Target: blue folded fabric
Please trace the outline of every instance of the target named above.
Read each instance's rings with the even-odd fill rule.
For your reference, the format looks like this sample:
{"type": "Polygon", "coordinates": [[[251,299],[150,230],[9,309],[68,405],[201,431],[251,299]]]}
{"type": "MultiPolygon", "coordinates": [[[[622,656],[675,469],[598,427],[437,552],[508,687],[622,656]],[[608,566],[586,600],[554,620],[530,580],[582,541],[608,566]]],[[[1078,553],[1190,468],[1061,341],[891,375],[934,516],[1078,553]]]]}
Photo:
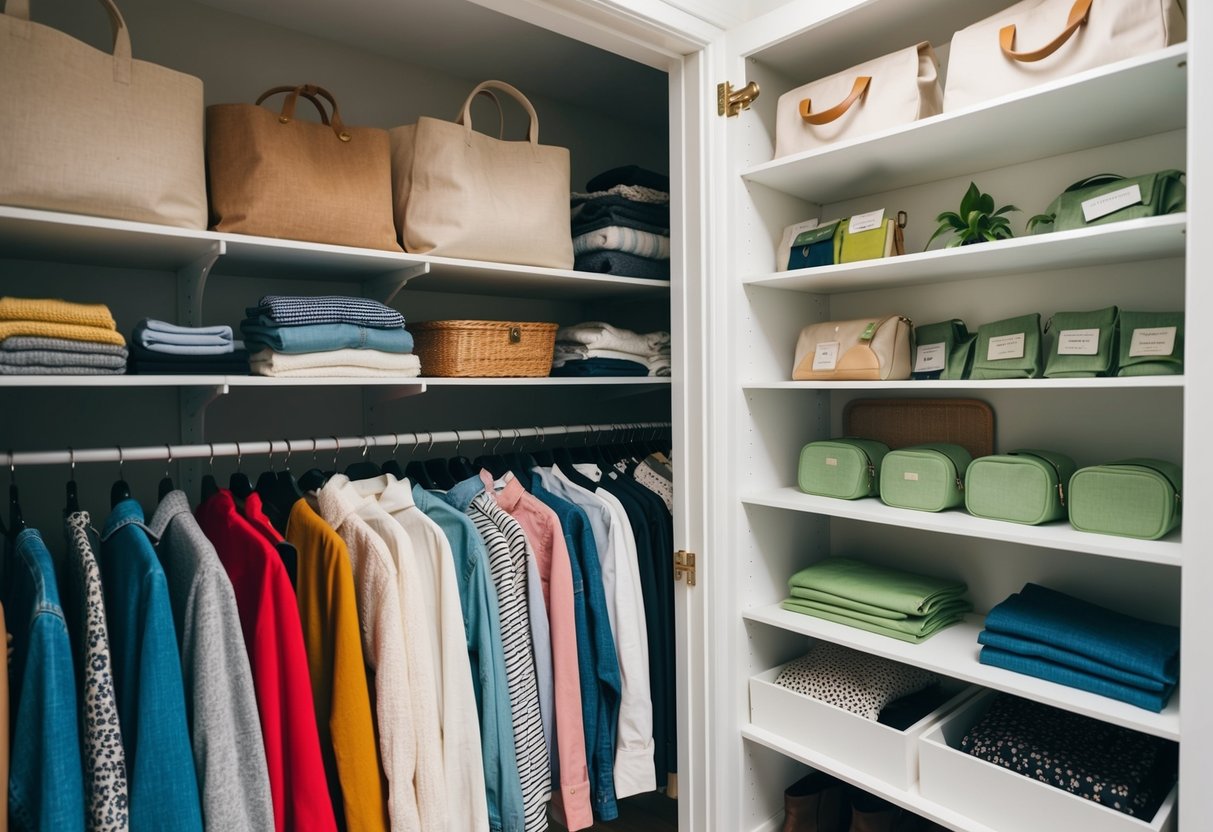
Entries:
{"type": "Polygon", "coordinates": [[[647,258],[619,251],[596,251],[575,257],[574,269],[578,271],[593,272],[624,276],[663,280],[670,280],[670,261],[647,258]]]}
{"type": "Polygon", "coordinates": [[[1067,667],[1147,691],[1160,692],[1170,688],[1170,684],[1126,671],[1049,644],[1045,644],[1016,636],[983,630],[977,639],[980,644],[1026,657],[1043,659],[1067,667]]]}
{"type": "Polygon", "coordinates": [[[647,365],[635,362],[617,359],[597,358],[583,360],[569,361],[558,367],[552,369],[550,375],[554,377],[607,377],[616,376],[635,377],[648,375],[648,369],[647,365]]]}
{"type": "Polygon", "coordinates": [[[1161,692],[1153,692],[1115,682],[1106,678],[1087,673],[1042,659],[1025,656],[987,646],[981,648],[979,659],[980,663],[1009,670],[1111,698],[1157,713],[1162,711],[1175,687],[1169,686],[1161,692]]]}
{"type": "Polygon", "coordinates": [[[245,313],[250,317],[264,315],[278,325],[306,325],[330,323],[347,323],[359,326],[379,328],[398,328],[404,326],[404,318],[398,311],[380,302],[364,298],[344,296],[290,296],[266,295],[261,298],[257,307],[248,308],[245,313]]]}
{"type": "Polygon", "coordinates": [[[985,628],[990,631],[1012,635],[1060,648],[1110,666],[1169,685],[1177,683],[1180,635],[1178,627],[1154,623],[1123,614],[1029,582],[1023,589],[994,607],[986,617],[985,628]]]}
{"type": "Polygon", "coordinates": [[[414,344],[412,335],[403,328],[388,329],[364,327],[342,323],[287,326],[267,326],[253,320],[246,320],[241,323],[241,330],[250,353],[262,347],[269,347],[277,352],[293,354],[330,351],[340,349],[370,349],[394,353],[412,353],[414,344]]]}

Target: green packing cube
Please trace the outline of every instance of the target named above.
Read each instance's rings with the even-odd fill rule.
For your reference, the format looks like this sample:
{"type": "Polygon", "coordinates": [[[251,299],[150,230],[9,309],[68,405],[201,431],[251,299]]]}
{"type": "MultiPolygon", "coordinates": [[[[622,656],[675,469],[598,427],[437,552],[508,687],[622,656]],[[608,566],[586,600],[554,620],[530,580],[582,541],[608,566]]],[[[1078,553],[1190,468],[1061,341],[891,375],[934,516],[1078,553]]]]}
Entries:
{"type": "Polygon", "coordinates": [[[960,380],[968,377],[976,334],[969,333],[964,322],[958,318],[947,321],[921,326],[915,329],[915,353],[912,376],[916,379],[931,379],[960,380]]]}
{"type": "Polygon", "coordinates": [[[1066,519],[1066,488],[1077,467],[1070,457],[1056,452],[1033,449],[1019,449],[1003,455],[991,455],[973,460],[966,471],[964,496],[966,509],[974,516],[1031,525],[1066,519]]]}
{"type": "Polygon", "coordinates": [[[971,379],[1032,379],[1041,377],[1043,369],[1041,342],[1040,314],[1034,313],[979,326],[970,375],[971,379]]]}
{"type": "Polygon", "coordinates": [[[1183,171],[1171,169],[1134,177],[1125,177],[1115,174],[1099,174],[1079,181],[1071,185],[1051,203],[1045,213],[1030,220],[1031,233],[1040,233],[1079,229],[1101,224],[1170,214],[1186,210],[1186,189],[1183,171]]]}
{"type": "Polygon", "coordinates": [[[959,445],[947,443],[932,443],[895,450],[886,455],[881,469],[880,486],[880,497],[885,504],[895,507],[936,512],[963,504],[963,478],[972,458],[969,452],[959,445]]]}
{"type": "Polygon", "coordinates": [[[1074,528],[1082,531],[1145,539],[1157,539],[1165,536],[1180,525],[1182,502],[1182,468],[1176,464],[1156,459],[1137,458],[1079,469],[1071,479],[1068,491],[1070,522],[1074,528]]]}
{"type": "Polygon", "coordinates": [[[878,441],[855,438],[839,438],[812,442],[804,446],[800,454],[798,468],[798,484],[801,490],[809,494],[850,500],[879,495],[879,478],[882,460],[889,451],[888,446],[878,441]]]}
{"type": "Polygon", "coordinates": [[[1115,375],[1117,352],[1116,340],[1119,316],[1118,308],[1114,306],[1089,312],[1059,312],[1053,315],[1044,330],[1053,336],[1044,376],[1050,378],[1094,377],[1115,375]]]}
{"type": "Polygon", "coordinates": [[[1184,314],[1180,312],[1126,312],[1121,312],[1118,366],[1118,376],[1173,375],[1183,375],[1184,351],[1184,314]]]}

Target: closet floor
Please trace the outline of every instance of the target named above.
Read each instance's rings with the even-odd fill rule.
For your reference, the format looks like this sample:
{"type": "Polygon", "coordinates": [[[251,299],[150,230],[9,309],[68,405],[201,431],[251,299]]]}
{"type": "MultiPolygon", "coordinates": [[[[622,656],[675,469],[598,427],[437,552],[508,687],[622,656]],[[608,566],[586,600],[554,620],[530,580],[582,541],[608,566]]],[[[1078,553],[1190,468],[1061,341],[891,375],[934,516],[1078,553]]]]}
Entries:
{"type": "Polygon", "coordinates": [[[618,802],[619,816],[616,820],[597,824],[590,828],[590,832],[678,832],[677,801],[666,797],[664,794],[654,792],[635,796],[618,802]]]}

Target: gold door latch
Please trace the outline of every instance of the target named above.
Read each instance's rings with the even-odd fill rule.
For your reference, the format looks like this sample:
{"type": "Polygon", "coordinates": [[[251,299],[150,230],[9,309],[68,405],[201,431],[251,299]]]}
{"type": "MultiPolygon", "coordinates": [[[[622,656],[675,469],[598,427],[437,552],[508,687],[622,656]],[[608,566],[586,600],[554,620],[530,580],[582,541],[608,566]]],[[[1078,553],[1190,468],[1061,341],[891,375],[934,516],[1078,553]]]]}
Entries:
{"type": "Polygon", "coordinates": [[[722,116],[731,117],[738,115],[743,109],[749,109],[754,100],[760,95],[760,87],[755,81],[750,81],[743,87],[735,91],[729,82],[718,84],[717,89],[717,95],[718,115],[722,116]]]}
{"type": "Polygon", "coordinates": [[[688,586],[696,586],[696,554],[685,550],[679,550],[674,553],[674,579],[676,582],[685,574],[688,586]]]}

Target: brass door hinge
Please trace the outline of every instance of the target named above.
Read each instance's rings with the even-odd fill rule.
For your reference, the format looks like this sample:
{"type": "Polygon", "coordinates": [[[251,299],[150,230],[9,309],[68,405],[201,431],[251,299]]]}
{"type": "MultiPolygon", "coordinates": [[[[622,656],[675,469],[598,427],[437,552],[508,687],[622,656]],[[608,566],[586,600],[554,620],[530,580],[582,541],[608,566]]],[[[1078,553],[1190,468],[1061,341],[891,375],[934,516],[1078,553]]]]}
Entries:
{"type": "Polygon", "coordinates": [[[679,550],[674,553],[674,580],[677,581],[685,574],[688,586],[696,586],[696,554],[685,550],[679,550]]]}
{"type": "Polygon", "coordinates": [[[738,115],[743,109],[749,109],[752,103],[760,94],[759,85],[753,80],[740,89],[734,90],[729,82],[722,83],[717,85],[717,101],[718,115],[722,116],[731,117],[738,115]]]}

